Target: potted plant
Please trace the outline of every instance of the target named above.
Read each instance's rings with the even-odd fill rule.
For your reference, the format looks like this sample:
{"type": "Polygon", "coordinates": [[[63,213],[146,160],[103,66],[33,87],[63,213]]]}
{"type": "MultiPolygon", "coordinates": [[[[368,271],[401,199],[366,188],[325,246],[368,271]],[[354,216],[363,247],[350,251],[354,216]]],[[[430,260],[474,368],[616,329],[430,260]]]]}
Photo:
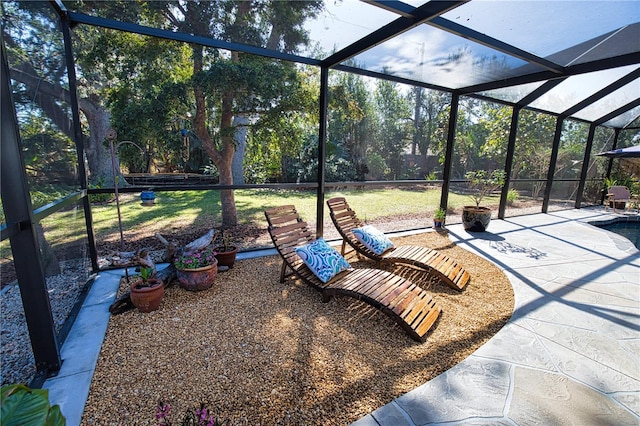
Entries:
{"type": "Polygon", "coordinates": [[[434,223],[433,227],[436,229],[440,229],[444,226],[446,215],[446,210],[442,208],[438,208],[434,213],[434,223]]]}
{"type": "Polygon", "coordinates": [[[215,249],[217,253],[216,257],[218,261],[218,266],[226,266],[231,269],[234,266],[238,249],[237,246],[233,245],[228,234],[225,230],[222,230],[217,233],[215,241],[217,245],[215,249]]]}
{"type": "Polygon", "coordinates": [[[489,224],[491,219],[491,209],[480,205],[485,196],[504,186],[506,174],[504,170],[495,170],[491,171],[483,170],[475,170],[466,173],[467,185],[471,192],[470,197],[475,201],[475,206],[463,206],[462,220],[465,230],[476,232],[480,232],[485,231],[489,224]]]}
{"type": "Polygon", "coordinates": [[[164,295],[164,284],[159,278],[155,277],[155,270],[149,267],[141,267],[139,276],[132,277],[130,284],[130,295],[131,301],[138,309],[141,312],[147,313],[158,309],[164,295]]]}
{"type": "Polygon", "coordinates": [[[143,205],[147,206],[151,206],[155,204],[156,195],[152,188],[147,189],[149,190],[141,191],[140,197],[142,204],[143,205]]]}
{"type": "Polygon", "coordinates": [[[199,291],[208,289],[212,286],[218,271],[218,261],[216,257],[217,252],[212,244],[203,249],[193,252],[183,252],[179,253],[174,260],[174,266],[176,267],[177,277],[182,287],[190,291],[199,291]]]}

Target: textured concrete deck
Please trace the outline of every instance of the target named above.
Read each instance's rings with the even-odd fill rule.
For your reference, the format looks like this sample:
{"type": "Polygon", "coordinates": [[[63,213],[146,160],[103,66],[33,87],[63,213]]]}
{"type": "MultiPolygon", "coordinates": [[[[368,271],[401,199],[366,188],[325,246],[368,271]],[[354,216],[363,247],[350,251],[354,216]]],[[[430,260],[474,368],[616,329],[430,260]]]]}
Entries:
{"type": "Polygon", "coordinates": [[[515,291],[515,311],[509,323],[488,342],[462,363],[359,420],[353,426],[384,425],[390,426],[443,424],[524,425],[639,425],[640,418],[640,253],[628,240],[590,225],[586,222],[606,219],[600,211],[584,209],[534,215],[493,221],[486,233],[468,233],[459,225],[448,227],[452,239],[459,245],[497,264],[508,276],[515,291]]]}
{"type": "MultiPolygon", "coordinates": [[[[466,360],[439,376],[357,421],[354,426],[384,425],[389,426],[440,424],[527,425],[533,424],[558,425],[640,425],[640,252],[627,240],[586,223],[610,218],[600,210],[583,209],[527,216],[493,221],[487,233],[468,234],[460,225],[449,226],[450,237],[459,245],[488,259],[502,268],[510,279],[515,291],[515,311],[509,323],[488,342],[466,360]]],[[[91,290],[62,350],[63,366],[58,376],[46,381],[52,403],[60,405],[69,425],[79,425],[109,317],[108,307],[114,300],[122,270],[101,273],[91,290]]]]}

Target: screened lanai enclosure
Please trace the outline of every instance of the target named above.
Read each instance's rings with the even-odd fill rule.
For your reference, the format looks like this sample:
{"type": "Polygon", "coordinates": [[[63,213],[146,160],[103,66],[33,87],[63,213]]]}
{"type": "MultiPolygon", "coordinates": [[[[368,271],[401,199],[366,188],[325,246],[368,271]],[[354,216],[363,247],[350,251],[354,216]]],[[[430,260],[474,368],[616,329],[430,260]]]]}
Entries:
{"type": "Polygon", "coordinates": [[[595,154],[640,144],[640,8],[637,1],[278,1],[2,1],[2,234],[2,383],[27,382],[37,384],[60,369],[60,347],[95,273],[110,266],[113,253],[159,247],[154,233],[186,242],[208,228],[226,229],[244,251],[271,247],[262,212],[268,206],[295,203],[319,236],[336,237],[324,204],[334,193],[348,197],[362,219],[383,225],[386,231],[431,227],[429,220],[439,206],[447,211],[447,223],[459,223],[462,207],[470,203],[466,173],[478,170],[504,170],[506,183],[483,200],[497,218],[601,205],[609,183],[637,185],[637,163],[595,154]],[[151,189],[157,197],[153,206],[142,205],[138,195],[151,189]],[[17,327],[17,336],[4,332],[9,325],[17,327]],[[18,309],[6,309],[12,297],[18,309]],[[28,352],[22,361],[6,361],[28,352]]]}

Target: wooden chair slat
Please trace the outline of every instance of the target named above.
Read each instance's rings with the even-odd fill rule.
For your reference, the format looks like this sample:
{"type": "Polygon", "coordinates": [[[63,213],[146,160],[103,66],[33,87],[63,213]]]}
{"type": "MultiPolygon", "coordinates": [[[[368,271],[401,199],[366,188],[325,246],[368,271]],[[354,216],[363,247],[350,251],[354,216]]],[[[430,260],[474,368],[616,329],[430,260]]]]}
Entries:
{"type": "MultiPolygon", "coordinates": [[[[430,295],[407,279],[387,271],[377,269],[359,268],[339,273],[325,284],[309,269],[295,252],[295,248],[314,240],[313,235],[305,222],[300,219],[293,205],[288,205],[265,210],[270,236],[285,265],[300,279],[321,292],[325,301],[332,295],[344,295],[358,299],[382,311],[399,324],[410,337],[418,341],[423,341],[430,328],[428,321],[415,321],[415,318],[433,319],[431,325],[439,317],[440,307],[433,302],[430,295]],[[404,306],[411,306],[412,310],[408,313],[404,311],[404,306]],[[405,320],[406,316],[411,318],[412,323],[405,320]],[[421,307],[425,309],[424,313],[420,311],[421,307]],[[430,305],[425,300],[432,301],[430,305]]],[[[284,268],[282,274],[284,280],[284,268]]]]}
{"type": "Polygon", "coordinates": [[[337,230],[345,242],[354,249],[357,253],[377,262],[408,265],[423,269],[426,273],[436,275],[442,282],[459,291],[463,290],[470,280],[470,275],[453,259],[438,251],[424,247],[416,246],[399,246],[380,255],[374,253],[359,242],[351,232],[354,227],[359,226],[359,222],[354,211],[349,206],[344,197],[336,197],[326,201],[330,211],[330,216],[337,230]],[[463,273],[453,272],[459,270],[463,273]]]}

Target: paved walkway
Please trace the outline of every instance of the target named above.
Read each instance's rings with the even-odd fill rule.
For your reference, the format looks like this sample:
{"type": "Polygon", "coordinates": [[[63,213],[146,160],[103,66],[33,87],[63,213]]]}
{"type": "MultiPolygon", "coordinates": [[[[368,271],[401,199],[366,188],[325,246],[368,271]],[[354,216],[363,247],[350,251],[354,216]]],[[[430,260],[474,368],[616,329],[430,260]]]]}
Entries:
{"type": "Polygon", "coordinates": [[[628,240],[585,223],[606,219],[599,211],[583,209],[519,217],[492,222],[487,233],[468,233],[459,225],[448,227],[452,239],[459,245],[493,262],[503,269],[513,285],[515,294],[515,311],[508,324],[466,360],[439,376],[357,421],[351,426],[386,425],[392,426],[444,424],[505,425],[640,425],[640,253],[628,240]]]}
{"type": "MultiPolygon", "coordinates": [[[[440,424],[509,425],[552,424],[572,425],[640,425],[640,252],[625,239],[591,226],[586,222],[607,219],[601,210],[582,209],[492,221],[488,232],[469,234],[460,225],[448,226],[451,237],[457,244],[494,262],[506,272],[515,290],[515,312],[507,325],[469,358],[441,375],[357,421],[354,426],[384,425],[389,426],[440,424]]],[[[52,403],[60,405],[69,425],[79,425],[109,317],[108,307],[114,300],[122,270],[101,273],[94,284],[62,349],[63,366],[58,376],[46,382],[52,403]]]]}

